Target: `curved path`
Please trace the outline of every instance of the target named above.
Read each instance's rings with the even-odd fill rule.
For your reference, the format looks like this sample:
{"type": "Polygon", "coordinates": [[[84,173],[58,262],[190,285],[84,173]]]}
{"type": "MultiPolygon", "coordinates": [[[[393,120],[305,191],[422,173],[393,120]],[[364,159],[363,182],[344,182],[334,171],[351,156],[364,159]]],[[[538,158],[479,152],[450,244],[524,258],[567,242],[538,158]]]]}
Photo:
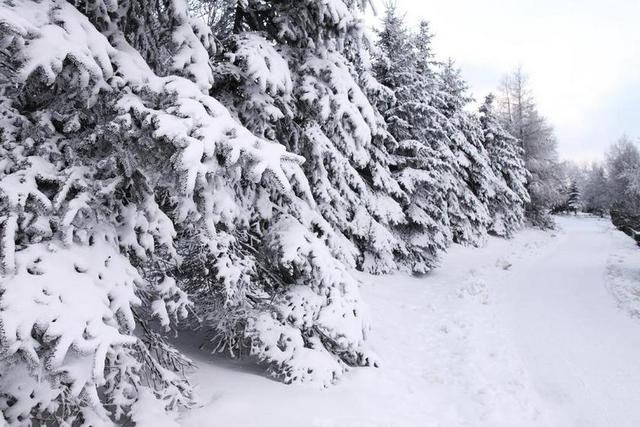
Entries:
{"type": "Polygon", "coordinates": [[[631,239],[614,229],[607,220],[585,217],[558,217],[559,231],[524,230],[511,240],[490,238],[484,248],[452,247],[437,270],[424,277],[361,275],[363,297],[370,307],[373,329],[369,342],[381,361],[381,367],[352,369],[336,386],[323,390],[302,386],[285,386],[263,377],[257,370],[235,362],[216,360],[194,350],[193,357],[199,367],[192,375],[203,404],[180,419],[180,424],[195,426],[274,426],[337,427],[485,426],[640,427],[640,317],[640,294],[640,251],[631,239]]]}
{"type": "MultiPolygon", "coordinates": [[[[555,425],[572,426],[640,426],[640,324],[622,309],[611,293],[612,268],[625,262],[624,255],[633,250],[640,261],[640,250],[635,247],[632,240],[612,229],[608,222],[585,218],[558,218],[561,229],[556,241],[545,250],[543,255],[514,268],[511,287],[506,287],[503,300],[508,323],[523,362],[539,395],[547,403],[555,425]]],[[[640,289],[640,281],[635,285],[640,289]]]]}

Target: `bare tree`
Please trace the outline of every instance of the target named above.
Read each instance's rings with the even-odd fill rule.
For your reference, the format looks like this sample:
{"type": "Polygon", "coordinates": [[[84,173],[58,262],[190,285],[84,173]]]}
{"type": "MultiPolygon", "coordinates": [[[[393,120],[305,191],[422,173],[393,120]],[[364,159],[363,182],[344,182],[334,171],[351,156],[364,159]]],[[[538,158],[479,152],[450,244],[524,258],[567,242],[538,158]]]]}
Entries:
{"type": "Polygon", "coordinates": [[[532,94],[529,88],[527,76],[519,66],[511,73],[504,77],[499,89],[499,111],[503,124],[508,131],[518,139],[523,149],[523,156],[527,170],[531,173],[527,188],[532,199],[527,206],[527,218],[536,225],[546,226],[551,224],[547,213],[558,197],[558,189],[561,185],[558,167],[557,144],[553,130],[544,117],[539,114],[532,94]]]}

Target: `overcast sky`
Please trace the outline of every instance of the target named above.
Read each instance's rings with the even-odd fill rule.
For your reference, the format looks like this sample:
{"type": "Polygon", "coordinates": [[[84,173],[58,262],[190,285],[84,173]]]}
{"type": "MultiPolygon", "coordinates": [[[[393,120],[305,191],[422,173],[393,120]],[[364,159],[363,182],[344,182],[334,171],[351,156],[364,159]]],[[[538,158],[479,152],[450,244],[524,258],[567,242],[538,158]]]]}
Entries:
{"type": "MultiPolygon", "coordinates": [[[[494,90],[505,73],[520,64],[528,75],[539,109],[556,129],[561,158],[583,161],[600,159],[610,143],[624,133],[634,138],[640,137],[640,0],[396,0],[397,8],[406,14],[407,22],[412,26],[422,19],[429,20],[435,34],[434,47],[438,56],[454,58],[471,86],[474,96],[480,99],[488,92],[494,90]]],[[[384,11],[383,0],[373,0],[380,16],[384,11]]],[[[376,19],[368,17],[368,22],[376,26],[376,19]]]]}

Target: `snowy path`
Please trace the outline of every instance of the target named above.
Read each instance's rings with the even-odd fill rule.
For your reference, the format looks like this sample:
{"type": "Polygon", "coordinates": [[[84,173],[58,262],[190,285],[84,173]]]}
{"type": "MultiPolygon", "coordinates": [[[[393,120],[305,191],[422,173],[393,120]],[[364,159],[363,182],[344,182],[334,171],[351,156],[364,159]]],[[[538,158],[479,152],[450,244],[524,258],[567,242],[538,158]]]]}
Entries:
{"type": "Polygon", "coordinates": [[[400,275],[381,277],[362,275],[364,299],[369,303],[375,328],[371,341],[382,362],[381,368],[354,369],[336,386],[326,390],[278,384],[235,362],[221,361],[213,363],[206,355],[194,353],[199,368],[194,375],[203,403],[180,421],[184,426],[381,426],[640,426],[640,318],[640,286],[640,252],[631,239],[612,229],[608,221],[589,218],[559,218],[561,230],[553,234],[528,229],[510,241],[491,238],[484,249],[453,247],[438,270],[423,279],[400,275]]]}
{"type": "Polygon", "coordinates": [[[613,239],[609,225],[587,220],[561,219],[560,223],[564,231],[545,253],[516,271],[512,286],[507,291],[508,322],[512,325],[518,347],[539,394],[548,404],[554,419],[567,426],[640,426],[640,325],[626,313],[619,309],[607,286],[610,265],[625,246],[637,251],[636,257],[640,258],[640,253],[630,240],[613,239]]]}

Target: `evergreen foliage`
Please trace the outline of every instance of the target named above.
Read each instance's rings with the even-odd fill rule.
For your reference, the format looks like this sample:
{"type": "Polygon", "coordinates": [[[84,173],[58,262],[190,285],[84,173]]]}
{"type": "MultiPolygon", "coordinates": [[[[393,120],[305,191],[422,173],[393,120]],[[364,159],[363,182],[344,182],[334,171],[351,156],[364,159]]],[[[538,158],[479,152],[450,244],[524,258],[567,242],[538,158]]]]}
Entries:
{"type": "Polygon", "coordinates": [[[372,76],[366,59],[366,42],[358,12],[359,2],[333,0],[329,1],[309,1],[301,4],[284,1],[254,1],[240,2],[236,4],[234,35],[220,56],[219,83],[212,92],[225,102],[254,133],[279,142],[307,159],[303,166],[313,199],[319,213],[340,235],[341,242],[332,245],[336,255],[363,270],[380,273],[397,269],[407,252],[406,244],[393,230],[394,226],[406,223],[406,218],[400,205],[407,197],[389,171],[390,155],[389,150],[395,143],[387,131],[385,122],[375,106],[375,100],[391,96],[388,89],[380,85],[372,76]]]}
{"type": "Polygon", "coordinates": [[[472,100],[467,94],[467,86],[453,60],[449,59],[444,65],[440,74],[439,82],[443,95],[441,99],[440,111],[451,121],[448,138],[450,148],[454,155],[454,166],[456,174],[454,196],[458,201],[449,207],[451,225],[454,242],[478,244],[483,242],[490,222],[488,207],[488,201],[495,196],[495,191],[498,184],[497,179],[489,165],[488,156],[482,142],[483,135],[480,123],[477,117],[470,114],[465,110],[465,106],[472,100]]]}
{"type": "Polygon", "coordinates": [[[523,185],[527,178],[518,148],[508,148],[509,156],[501,165],[501,138],[512,138],[498,123],[491,111],[484,123],[467,111],[466,106],[471,100],[466,93],[467,88],[452,60],[442,65],[436,62],[431,49],[431,35],[428,23],[423,21],[415,35],[407,31],[393,6],[387,10],[378,40],[374,69],[379,80],[394,91],[394,101],[382,110],[390,132],[398,142],[394,170],[405,190],[410,196],[410,204],[405,207],[409,219],[408,238],[418,242],[429,242],[421,245],[430,255],[427,265],[431,265],[439,252],[452,242],[477,244],[482,242],[489,226],[496,224],[492,231],[502,235],[511,235],[521,224],[522,206],[529,197],[523,185]],[[499,132],[499,144],[484,141],[493,137],[491,132],[499,132]],[[486,147],[493,149],[492,158],[486,147]]]}
{"type": "Polygon", "coordinates": [[[2,291],[2,398],[0,406],[7,421],[54,418],[69,423],[101,424],[130,418],[143,387],[149,388],[164,410],[192,404],[190,386],[173,370],[189,364],[162,339],[163,331],[175,328],[195,307],[184,291],[197,283],[196,295],[203,294],[220,304],[211,323],[222,346],[236,343],[270,368],[273,375],[286,381],[316,380],[328,384],[349,366],[369,363],[363,344],[368,327],[355,282],[325,244],[336,233],[315,213],[299,156],[286,152],[284,146],[258,138],[234,120],[223,106],[207,94],[211,77],[207,39],[189,25],[183,2],[141,2],[71,4],[54,0],[38,2],[19,1],[3,5],[1,29],[3,56],[12,59],[2,69],[1,191],[2,291]]]}
{"type": "Polygon", "coordinates": [[[427,23],[422,23],[417,34],[410,34],[392,6],[386,11],[382,30],[379,35],[374,66],[375,73],[380,82],[393,91],[394,97],[385,105],[381,106],[390,134],[399,142],[394,154],[392,169],[396,178],[410,198],[403,207],[409,222],[401,228],[406,241],[415,247],[414,253],[420,257],[414,267],[414,271],[425,271],[434,266],[438,255],[451,243],[452,237],[450,226],[448,204],[457,204],[457,198],[448,196],[453,193],[456,180],[454,165],[454,155],[448,144],[448,130],[451,126],[447,119],[437,108],[435,98],[444,96],[438,92],[436,66],[430,46],[431,35],[427,23]]]}
{"type": "Polygon", "coordinates": [[[517,140],[504,129],[494,109],[494,95],[488,95],[480,109],[480,120],[482,125],[485,147],[489,157],[489,161],[496,176],[500,180],[494,196],[489,201],[489,210],[491,218],[490,231],[500,236],[510,236],[522,225],[524,218],[524,205],[530,201],[526,186],[528,175],[523,158],[523,151],[517,140]]]}
{"type": "Polygon", "coordinates": [[[568,210],[574,213],[576,213],[581,210],[582,205],[581,198],[580,190],[579,190],[577,182],[573,181],[570,186],[569,189],[567,204],[568,210]]]}
{"type": "MultiPolygon", "coordinates": [[[[489,96],[478,114],[470,111],[467,86],[454,62],[436,62],[428,22],[410,32],[392,5],[388,8],[375,47],[365,33],[360,13],[367,0],[190,0],[38,0],[11,0],[0,6],[0,410],[8,424],[106,425],[139,423],[144,413],[174,415],[197,400],[184,372],[193,365],[169,340],[179,333],[202,331],[207,350],[258,361],[277,380],[330,385],[352,366],[377,365],[366,339],[371,325],[351,269],[380,273],[402,270],[426,274],[451,243],[481,245],[488,232],[510,238],[522,224],[524,208],[542,213],[547,205],[547,174],[554,161],[550,130],[545,127],[547,147],[533,152],[522,121],[499,120],[489,96]]],[[[638,187],[626,174],[625,189],[638,187]]],[[[526,119],[535,122],[540,118],[531,109],[526,119]]]]}

